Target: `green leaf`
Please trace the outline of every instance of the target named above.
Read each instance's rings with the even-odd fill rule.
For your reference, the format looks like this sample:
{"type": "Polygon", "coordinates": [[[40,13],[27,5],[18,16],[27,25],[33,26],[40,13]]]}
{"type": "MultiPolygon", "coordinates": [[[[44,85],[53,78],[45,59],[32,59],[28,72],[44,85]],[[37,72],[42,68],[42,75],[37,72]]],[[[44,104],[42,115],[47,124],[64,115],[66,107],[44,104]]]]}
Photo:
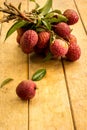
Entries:
{"type": "Polygon", "coordinates": [[[49,22],[46,20],[42,20],[42,22],[44,25],[48,30],[51,30],[51,26],[49,22]]]}
{"type": "Polygon", "coordinates": [[[37,27],[36,30],[36,32],[40,32],[45,31],[45,29],[41,27],[37,27]]]}
{"type": "Polygon", "coordinates": [[[55,14],[52,12],[51,12],[49,13],[44,17],[44,21],[46,21],[46,23],[49,23],[47,24],[51,26],[52,23],[67,22],[69,20],[62,14],[55,14]]]}
{"type": "Polygon", "coordinates": [[[60,14],[62,14],[61,10],[56,9],[52,11],[52,12],[60,14]]]}
{"type": "Polygon", "coordinates": [[[45,16],[45,19],[50,18],[51,18],[55,15],[54,14],[53,12],[49,12],[51,13],[47,13],[45,16]]]}
{"type": "Polygon", "coordinates": [[[53,56],[52,56],[51,52],[48,52],[47,56],[42,60],[45,61],[50,61],[48,60],[52,59],[53,56]]]}
{"type": "Polygon", "coordinates": [[[64,15],[60,14],[58,14],[58,22],[67,22],[68,20],[64,15]]]}
{"type": "Polygon", "coordinates": [[[64,16],[65,15],[59,14],[58,15],[54,17],[49,18],[45,19],[49,21],[47,22],[51,24],[53,23],[66,22],[69,20],[64,16]]]}
{"type": "Polygon", "coordinates": [[[51,18],[47,20],[51,23],[58,23],[60,20],[59,19],[54,17],[55,18],[51,18]]]}
{"type": "Polygon", "coordinates": [[[28,22],[21,20],[22,21],[18,21],[12,25],[10,29],[8,31],[6,35],[5,40],[14,32],[19,28],[20,28],[27,24],[28,22]]]}
{"type": "Polygon", "coordinates": [[[34,0],[30,0],[30,1],[35,3],[36,7],[34,8],[36,9],[40,7],[38,3],[34,0]]]}
{"type": "Polygon", "coordinates": [[[0,89],[2,87],[14,79],[11,78],[8,78],[3,81],[2,82],[0,86],[0,89]]]}
{"type": "Polygon", "coordinates": [[[55,15],[62,14],[61,11],[56,9],[57,10],[54,10],[50,12],[45,15],[45,18],[53,18],[55,15]]]}
{"type": "Polygon", "coordinates": [[[34,81],[38,81],[42,79],[45,75],[46,73],[46,69],[40,69],[38,70],[33,74],[32,79],[34,81]]]}
{"type": "Polygon", "coordinates": [[[37,2],[34,0],[30,0],[28,1],[37,2]]]}
{"type": "Polygon", "coordinates": [[[40,9],[38,10],[39,14],[46,15],[52,7],[52,0],[47,0],[47,1],[44,6],[40,9]]]}
{"type": "Polygon", "coordinates": [[[38,18],[36,26],[37,28],[41,23],[41,19],[38,15],[38,18]]]}

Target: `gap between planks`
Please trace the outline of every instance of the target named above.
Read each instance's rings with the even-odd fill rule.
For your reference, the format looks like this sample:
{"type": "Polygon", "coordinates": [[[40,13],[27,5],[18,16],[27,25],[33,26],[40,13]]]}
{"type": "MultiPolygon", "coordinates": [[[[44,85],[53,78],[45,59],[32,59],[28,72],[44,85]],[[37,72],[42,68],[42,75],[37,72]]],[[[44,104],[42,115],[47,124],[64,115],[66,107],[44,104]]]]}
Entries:
{"type": "Polygon", "coordinates": [[[71,113],[72,119],[74,130],[77,130],[75,121],[73,109],[71,99],[69,88],[69,85],[68,84],[66,72],[63,60],[63,58],[61,58],[61,61],[63,69],[65,80],[67,92],[69,102],[71,113]]]}
{"type": "Polygon", "coordinates": [[[83,21],[82,18],[82,17],[78,8],[78,6],[76,2],[76,0],[73,0],[74,3],[78,13],[83,27],[86,34],[87,36],[87,31],[83,21]]]}

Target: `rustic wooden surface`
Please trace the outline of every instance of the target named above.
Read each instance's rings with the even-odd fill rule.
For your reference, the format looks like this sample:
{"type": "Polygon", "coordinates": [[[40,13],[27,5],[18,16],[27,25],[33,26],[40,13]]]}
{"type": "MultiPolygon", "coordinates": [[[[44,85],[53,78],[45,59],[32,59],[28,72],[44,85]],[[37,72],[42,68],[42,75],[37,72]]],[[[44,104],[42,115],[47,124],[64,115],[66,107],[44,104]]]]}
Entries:
{"type": "MultiPolygon", "coordinates": [[[[41,59],[35,55],[30,57],[21,52],[20,48],[16,41],[16,32],[3,43],[6,33],[12,23],[6,24],[0,25],[0,33],[1,31],[0,38],[0,83],[5,79],[10,77],[14,79],[13,81],[7,84],[2,88],[0,88],[0,130],[87,130],[87,0],[63,0],[61,1],[53,0],[53,9],[59,9],[63,11],[68,8],[74,8],[78,13],[80,18],[78,23],[72,26],[73,30],[73,34],[77,37],[78,43],[80,45],[82,54],[80,59],[77,61],[72,63],[65,61],[53,60],[43,63],[41,59]],[[36,82],[38,87],[36,95],[30,102],[26,101],[21,101],[17,96],[15,92],[16,87],[21,80],[27,79],[31,79],[32,75],[35,71],[40,68],[46,68],[47,72],[46,76],[40,81],[36,82]]],[[[14,2],[13,0],[7,0],[8,2],[12,2],[16,6],[22,1],[23,4],[22,9],[29,10],[33,7],[33,4],[29,4],[29,0],[18,0],[14,2]]],[[[37,0],[41,7],[47,0],[37,0]]],[[[0,5],[3,5],[4,0],[0,0],[0,5]]],[[[0,12],[0,17],[4,16],[0,12]]]]}

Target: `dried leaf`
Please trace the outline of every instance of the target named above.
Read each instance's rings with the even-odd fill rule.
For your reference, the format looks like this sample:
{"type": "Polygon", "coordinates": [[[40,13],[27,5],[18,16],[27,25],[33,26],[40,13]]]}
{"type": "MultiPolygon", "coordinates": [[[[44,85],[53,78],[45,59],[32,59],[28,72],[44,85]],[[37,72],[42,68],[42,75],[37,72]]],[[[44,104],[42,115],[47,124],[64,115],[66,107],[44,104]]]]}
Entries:
{"type": "Polygon", "coordinates": [[[13,80],[12,78],[8,78],[3,81],[2,82],[0,86],[0,88],[4,86],[6,84],[13,80]]]}
{"type": "Polygon", "coordinates": [[[32,79],[34,81],[38,81],[42,79],[45,75],[46,73],[46,69],[40,69],[38,70],[33,74],[32,79]]]}
{"type": "Polygon", "coordinates": [[[21,10],[21,6],[23,4],[20,2],[18,6],[18,9],[21,10]]]}

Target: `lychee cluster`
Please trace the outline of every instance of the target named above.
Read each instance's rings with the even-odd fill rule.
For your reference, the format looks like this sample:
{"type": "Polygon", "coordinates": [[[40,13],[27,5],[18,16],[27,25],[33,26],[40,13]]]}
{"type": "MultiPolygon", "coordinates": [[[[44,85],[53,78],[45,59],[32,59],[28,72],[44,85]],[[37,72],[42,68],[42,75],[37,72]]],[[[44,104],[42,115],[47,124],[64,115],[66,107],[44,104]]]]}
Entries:
{"type": "MultiPolygon", "coordinates": [[[[5,15],[1,21],[2,23],[4,22],[8,22],[11,20],[12,20],[16,21],[14,25],[12,25],[12,26],[7,33],[5,40],[15,31],[17,30],[17,35],[16,40],[20,47],[22,51],[26,54],[30,54],[33,52],[39,55],[43,55],[45,60],[51,58],[54,59],[62,57],[68,60],[69,61],[75,61],[79,59],[81,55],[81,50],[78,44],[77,43],[77,39],[72,33],[71,25],[78,23],[79,17],[76,11],[72,9],[68,9],[63,12],[63,13],[59,10],[52,10],[52,0],[47,0],[47,3],[41,8],[37,8],[40,6],[34,1],[37,7],[34,9],[30,11],[32,12],[26,12],[28,11],[21,12],[21,7],[19,4],[18,8],[17,8],[11,4],[6,4],[8,3],[4,2],[5,8],[4,10],[1,6],[0,8],[2,9],[0,11],[7,13],[7,15],[5,15]],[[50,55],[50,58],[47,58],[49,57],[50,55]],[[48,5],[49,3],[49,7],[48,5]],[[51,8],[51,12],[50,10],[51,8]]],[[[46,70],[44,69],[40,69],[40,70],[36,72],[33,76],[32,80],[24,80],[20,82],[16,88],[16,94],[23,100],[29,100],[33,98],[35,96],[36,92],[36,85],[34,81],[42,80],[40,79],[46,74],[46,70]]]]}
{"type": "Polygon", "coordinates": [[[67,21],[55,22],[51,23],[51,28],[49,31],[47,28],[40,30],[42,31],[37,31],[37,28],[35,29],[28,28],[27,30],[25,29],[24,28],[24,27],[17,30],[17,41],[19,44],[21,48],[24,53],[29,54],[33,52],[35,52],[37,54],[47,56],[49,52],[50,54],[51,52],[52,58],[66,57],[65,58],[70,61],[75,61],[79,59],[81,54],[81,50],[79,46],[78,44],[77,46],[77,38],[71,33],[72,31],[70,27],[70,25],[72,25],[78,22],[79,18],[79,17],[76,11],[72,9],[68,9],[64,11],[62,15],[67,18],[67,21]]]}

